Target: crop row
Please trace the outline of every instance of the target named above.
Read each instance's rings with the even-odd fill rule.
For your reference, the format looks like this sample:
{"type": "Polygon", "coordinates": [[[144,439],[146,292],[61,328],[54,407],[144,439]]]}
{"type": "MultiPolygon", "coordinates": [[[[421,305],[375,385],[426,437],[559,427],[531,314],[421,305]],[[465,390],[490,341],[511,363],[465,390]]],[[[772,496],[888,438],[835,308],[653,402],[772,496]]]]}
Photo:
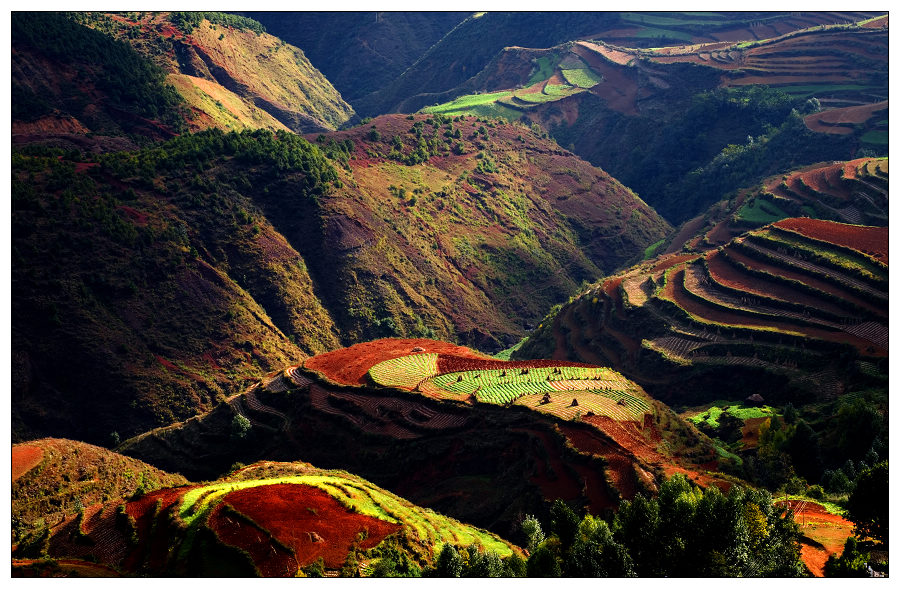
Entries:
{"type": "Polygon", "coordinates": [[[381,386],[403,388],[412,391],[422,381],[438,373],[438,353],[424,353],[404,356],[381,362],[370,368],[368,372],[373,381],[381,386]]]}
{"type": "Polygon", "coordinates": [[[581,380],[585,381],[604,380],[612,382],[621,382],[625,380],[609,368],[597,367],[556,366],[555,367],[517,368],[453,372],[441,374],[430,379],[432,383],[449,391],[467,394],[496,385],[522,385],[552,381],[581,380]]]}

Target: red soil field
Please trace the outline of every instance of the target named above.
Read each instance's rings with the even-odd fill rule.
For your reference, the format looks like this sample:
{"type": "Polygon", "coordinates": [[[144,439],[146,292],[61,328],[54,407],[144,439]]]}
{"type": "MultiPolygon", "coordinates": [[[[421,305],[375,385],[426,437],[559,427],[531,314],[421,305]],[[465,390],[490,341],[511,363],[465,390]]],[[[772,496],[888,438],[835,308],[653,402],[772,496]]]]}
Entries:
{"type": "Polygon", "coordinates": [[[728,256],[734,260],[742,263],[753,269],[760,270],[804,283],[819,290],[847,299],[855,304],[886,317],[887,309],[878,307],[830,283],[819,280],[808,275],[765,263],[735,250],[728,250],[728,256]]]}
{"type": "MultiPolygon", "coordinates": [[[[634,471],[632,466],[633,458],[627,454],[619,447],[597,434],[582,428],[577,428],[567,424],[559,424],[561,431],[577,450],[584,453],[602,456],[608,463],[607,471],[614,485],[624,499],[632,500],[636,492],[636,487],[634,471]]],[[[609,507],[614,506],[611,501],[609,507]]]]}
{"type": "Polygon", "coordinates": [[[758,417],[745,420],[744,424],[741,431],[742,435],[741,441],[745,448],[752,448],[758,446],[759,436],[759,427],[769,418],[765,417],[758,417]]]}
{"type": "Polygon", "coordinates": [[[887,28],[889,25],[889,15],[884,15],[884,16],[866,23],[861,27],[866,28],[887,28]]]}
{"type": "Polygon", "coordinates": [[[679,306],[694,316],[712,322],[739,327],[768,327],[800,333],[810,337],[831,341],[846,343],[855,346],[858,350],[866,355],[880,357],[886,355],[886,350],[879,348],[872,352],[866,350],[872,346],[872,342],[842,331],[829,331],[810,326],[763,319],[721,309],[717,307],[699,302],[688,294],[683,285],[684,269],[674,273],[667,282],[663,290],[664,297],[675,302],[679,306]]]}
{"type": "Polygon", "coordinates": [[[428,353],[448,354],[473,359],[490,359],[490,357],[466,347],[429,339],[406,339],[388,338],[358,344],[309,358],[303,364],[304,368],[311,370],[338,384],[349,385],[363,385],[367,383],[366,376],[369,369],[380,362],[408,355],[417,347],[421,347],[428,353]]]}
{"type": "Polygon", "coordinates": [[[837,166],[827,166],[808,171],[799,175],[805,185],[815,191],[841,198],[846,200],[850,195],[847,191],[839,190],[834,190],[828,183],[833,182],[835,178],[833,171],[837,166]]]}
{"type": "Polygon", "coordinates": [[[547,448],[546,461],[538,458],[537,465],[537,472],[528,480],[539,487],[543,497],[548,500],[558,498],[565,500],[574,500],[581,496],[584,483],[574,477],[561,459],[559,451],[555,451],[554,447],[559,447],[559,441],[551,438],[549,434],[543,431],[537,431],[530,429],[513,429],[512,431],[526,432],[531,436],[540,438],[542,447],[547,448]]]}
{"type": "Polygon", "coordinates": [[[823,299],[808,295],[786,285],[765,280],[742,272],[727,262],[718,251],[712,251],[707,256],[709,272],[713,279],[720,284],[743,291],[747,293],[780,300],[805,304],[809,307],[823,310],[840,315],[844,315],[848,313],[837,305],[823,299]]]}
{"type": "Polygon", "coordinates": [[[833,243],[865,253],[886,264],[888,263],[888,227],[873,227],[850,225],[829,221],[805,218],[791,218],[775,222],[775,226],[795,231],[807,237],[833,243]]]}
{"type": "Polygon", "coordinates": [[[585,367],[596,367],[590,364],[565,361],[547,360],[542,359],[518,361],[488,360],[476,359],[452,355],[442,355],[438,356],[438,369],[440,373],[485,370],[520,369],[562,366],[585,367]]]}
{"type": "Polygon", "coordinates": [[[623,303],[619,291],[619,287],[624,278],[622,275],[608,280],[603,283],[603,291],[610,299],[614,304],[617,310],[621,312],[623,309],[623,303]]]}
{"type": "Polygon", "coordinates": [[[683,262],[688,262],[700,257],[695,254],[682,254],[680,255],[673,255],[661,258],[650,270],[654,273],[662,271],[683,262]]]}
{"type": "Polygon", "coordinates": [[[852,126],[836,126],[846,123],[851,125],[864,123],[872,117],[874,113],[888,108],[889,102],[888,100],[871,104],[840,108],[828,110],[806,116],[804,120],[809,129],[816,132],[839,134],[853,134],[852,126]]]}
{"type": "MultiPolygon", "coordinates": [[[[800,532],[815,543],[802,541],[801,558],[813,574],[818,577],[824,576],[824,565],[829,555],[833,554],[840,556],[847,538],[852,534],[853,524],[840,516],[828,513],[823,506],[811,501],[794,513],[794,520],[800,527],[800,532]]],[[[797,500],[780,501],[775,505],[787,507],[793,510],[800,508],[802,502],[797,500]]]]}
{"type": "Polygon", "coordinates": [[[20,477],[39,464],[43,457],[43,451],[40,447],[27,445],[14,445],[12,448],[11,462],[12,470],[12,482],[14,482],[20,477]]]}
{"type": "Polygon", "coordinates": [[[352,512],[324,491],[307,485],[277,484],[245,489],[231,492],[210,516],[209,527],[225,542],[248,551],[253,558],[262,576],[294,576],[297,566],[303,567],[322,557],[326,568],[336,569],[341,567],[359,533],[366,530],[369,536],[359,546],[364,550],[374,547],[389,535],[399,530],[402,526],[372,517],[352,512]],[[250,518],[282,543],[294,550],[295,558],[285,551],[274,550],[272,542],[256,527],[223,511],[225,503],[250,518]],[[294,570],[284,569],[288,559],[294,561],[294,570]]]}

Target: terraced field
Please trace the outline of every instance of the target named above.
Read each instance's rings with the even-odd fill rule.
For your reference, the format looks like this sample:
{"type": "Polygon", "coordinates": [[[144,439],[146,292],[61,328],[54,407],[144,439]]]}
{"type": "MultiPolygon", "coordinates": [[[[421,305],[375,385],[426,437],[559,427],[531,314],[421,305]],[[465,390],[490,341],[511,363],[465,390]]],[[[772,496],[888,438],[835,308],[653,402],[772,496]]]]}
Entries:
{"type": "Polygon", "coordinates": [[[584,413],[609,417],[615,420],[643,422],[644,415],[652,410],[639,387],[610,368],[551,361],[517,362],[491,361],[437,354],[414,354],[381,362],[369,369],[369,375],[376,384],[418,392],[437,398],[472,401],[498,405],[521,404],[564,419],[571,419],[584,413]],[[560,405],[564,397],[568,406],[560,405]]]}
{"type": "MultiPolygon", "coordinates": [[[[380,556],[369,551],[399,532],[408,540],[403,548],[414,561],[432,562],[445,542],[461,548],[475,543],[504,557],[521,551],[496,535],[417,506],[361,478],[339,471],[320,470],[303,463],[266,462],[243,468],[213,483],[157,491],[136,499],[95,505],[86,509],[83,516],[70,516],[49,530],[45,554],[53,558],[79,559],[126,574],[149,570],[158,574],[295,576],[299,570],[322,557],[325,568],[336,573],[354,553],[359,573],[365,574],[380,556]]],[[[14,562],[21,556],[14,550],[14,562]]]]}
{"type": "MultiPolygon", "coordinates": [[[[886,371],[885,359],[888,352],[887,227],[865,227],[804,218],[788,218],[752,231],[700,256],[669,256],[645,262],[621,274],[606,279],[562,309],[552,322],[529,338],[513,357],[552,353],[557,357],[598,360],[609,364],[651,391],[680,391],[699,396],[704,387],[690,382],[704,372],[690,369],[704,366],[715,375],[731,371],[728,380],[733,396],[753,394],[791,396],[832,397],[842,392],[857,373],[837,357],[860,357],[886,371]],[[641,349],[629,353],[630,338],[641,338],[641,349]],[[620,307],[619,292],[627,295],[628,307],[620,307]],[[622,288],[610,290],[607,285],[618,282],[622,288]]],[[[871,162],[857,162],[856,168],[870,166],[871,162]]]]}
{"type": "MultiPolygon", "coordinates": [[[[699,252],[723,245],[750,229],[791,217],[806,217],[855,225],[886,226],[888,222],[888,158],[862,158],[840,162],[821,162],[789,173],[770,177],[763,181],[759,187],[740,191],[733,199],[715,204],[703,214],[687,222],[667,247],[666,252],[687,250],[699,252]]],[[[871,234],[870,240],[883,244],[887,243],[877,229],[853,230],[853,239],[862,239],[865,232],[871,234]]],[[[881,254],[880,260],[887,261],[887,251],[879,252],[860,244],[866,251],[881,254]]],[[[825,239],[839,239],[837,232],[824,235],[825,239]]],[[[792,221],[794,227],[814,221],[792,221]]],[[[824,225],[830,231],[840,226],[824,225]]],[[[848,245],[845,238],[840,244],[848,245]]]]}

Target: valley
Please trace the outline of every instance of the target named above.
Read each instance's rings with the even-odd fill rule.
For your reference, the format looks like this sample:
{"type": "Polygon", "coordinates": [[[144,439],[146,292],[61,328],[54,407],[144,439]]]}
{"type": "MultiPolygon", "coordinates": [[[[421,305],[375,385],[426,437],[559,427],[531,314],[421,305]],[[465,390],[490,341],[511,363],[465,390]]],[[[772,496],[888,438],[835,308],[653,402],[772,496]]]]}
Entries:
{"type": "Polygon", "coordinates": [[[15,12],[11,13],[10,324],[12,577],[887,577],[889,312],[888,14],[881,12],[15,12]]]}

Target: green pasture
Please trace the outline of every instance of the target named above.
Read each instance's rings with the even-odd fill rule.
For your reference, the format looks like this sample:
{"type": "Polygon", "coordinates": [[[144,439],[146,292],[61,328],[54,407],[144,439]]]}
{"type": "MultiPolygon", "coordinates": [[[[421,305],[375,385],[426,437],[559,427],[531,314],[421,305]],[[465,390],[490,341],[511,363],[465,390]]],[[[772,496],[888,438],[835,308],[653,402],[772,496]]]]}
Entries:
{"type": "Polygon", "coordinates": [[[508,97],[512,95],[512,91],[500,91],[492,93],[464,95],[446,103],[421,109],[421,112],[432,114],[440,113],[445,114],[457,111],[464,111],[476,106],[488,104],[492,103],[498,99],[508,97]]]}
{"type": "Polygon", "coordinates": [[[559,63],[559,56],[552,54],[533,60],[537,69],[532,74],[527,83],[528,86],[546,80],[552,76],[557,64],[559,63]]]}
{"type": "Polygon", "coordinates": [[[889,141],[889,132],[882,130],[870,130],[860,137],[860,141],[866,143],[877,145],[888,145],[889,141]]]}

